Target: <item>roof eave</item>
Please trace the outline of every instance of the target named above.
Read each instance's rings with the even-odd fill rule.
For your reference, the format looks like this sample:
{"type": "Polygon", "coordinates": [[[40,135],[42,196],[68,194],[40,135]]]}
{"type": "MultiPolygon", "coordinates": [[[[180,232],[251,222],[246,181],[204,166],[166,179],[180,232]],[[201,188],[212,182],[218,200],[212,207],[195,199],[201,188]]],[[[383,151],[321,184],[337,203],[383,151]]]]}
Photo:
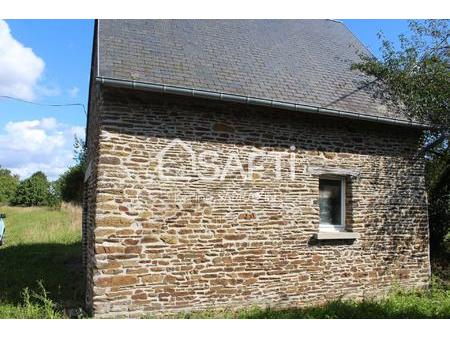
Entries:
{"type": "Polygon", "coordinates": [[[400,126],[417,128],[422,129],[427,129],[431,127],[427,125],[411,121],[384,117],[340,110],[327,108],[306,104],[301,104],[276,100],[239,95],[184,87],[144,82],[111,78],[105,77],[97,76],[96,81],[101,84],[106,86],[131,89],[153,92],[163,93],[186,96],[216,100],[228,102],[233,102],[259,106],[271,107],[281,109],[332,116],[380,123],[400,126]]]}

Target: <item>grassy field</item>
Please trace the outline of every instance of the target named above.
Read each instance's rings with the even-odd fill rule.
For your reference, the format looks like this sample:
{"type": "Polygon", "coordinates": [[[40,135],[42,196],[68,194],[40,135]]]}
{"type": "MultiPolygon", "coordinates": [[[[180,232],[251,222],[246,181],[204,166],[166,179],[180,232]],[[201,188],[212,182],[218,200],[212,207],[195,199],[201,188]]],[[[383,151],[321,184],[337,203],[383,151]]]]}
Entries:
{"type": "Polygon", "coordinates": [[[83,298],[83,281],[81,265],[81,208],[65,205],[59,210],[34,207],[30,208],[10,207],[0,206],[0,211],[8,216],[5,220],[6,228],[5,243],[0,249],[0,318],[49,318],[65,316],[63,309],[75,309],[82,306],[83,298]]]}
{"type": "MultiPolygon", "coordinates": [[[[83,302],[83,276],[81,266],[81,210],[77,207],[66,205],[59,210],[37,208],[0,207],[0,211],[7,214],[7,229],[5,245],[0,248],[0,318],[64,318],[75,313],[79,315],[83,302]]],[[[450,318],[450,305],[449,270],[447,265],[440,268],[434,279],[432,289],[425,291],[409,292],[395,291],[389,297],[379,300],[367,300],[360,302],[338,300],[319,307],[313,307],[302,309],[278,310],[254,308],[241,311],[206,311],[195,313],[182,313],[176,318],[450,318]]]]}

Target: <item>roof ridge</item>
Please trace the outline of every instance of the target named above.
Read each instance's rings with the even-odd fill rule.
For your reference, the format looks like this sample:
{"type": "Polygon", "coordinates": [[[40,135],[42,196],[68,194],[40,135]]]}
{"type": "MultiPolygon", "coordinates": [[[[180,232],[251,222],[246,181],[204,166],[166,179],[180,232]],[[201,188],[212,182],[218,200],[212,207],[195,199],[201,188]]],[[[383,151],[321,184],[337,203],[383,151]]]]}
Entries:
{"type": "Polygon", "coordinates": [[[334,19],[327,19],[325,20],[332,21],[338,23],[344,24],[345,25],[343,21],[342,20],[334,19]]]}

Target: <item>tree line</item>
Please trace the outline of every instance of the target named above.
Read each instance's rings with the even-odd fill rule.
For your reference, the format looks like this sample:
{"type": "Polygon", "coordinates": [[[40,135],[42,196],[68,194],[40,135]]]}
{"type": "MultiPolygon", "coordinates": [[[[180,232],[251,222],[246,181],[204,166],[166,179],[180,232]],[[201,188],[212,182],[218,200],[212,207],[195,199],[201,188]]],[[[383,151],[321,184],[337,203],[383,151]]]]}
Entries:
{"type": "Polygon", "coordinates": [[[71,166],[55,181],[49,181],[46,175],[41,171],[37,171],[28,178],[21,180],[18,175],[14,175],[9,169],[0,166],[0,204],[6,204],[14,206],[23,206],[27,207],[36,206],[45,206],[58,208],[63,201],[78,204],[82,204],[84,175],[86,168],[86,149],[84,141],[75,137],[74,147],[75,157],[74,155],[75,164],[71,166]]]}

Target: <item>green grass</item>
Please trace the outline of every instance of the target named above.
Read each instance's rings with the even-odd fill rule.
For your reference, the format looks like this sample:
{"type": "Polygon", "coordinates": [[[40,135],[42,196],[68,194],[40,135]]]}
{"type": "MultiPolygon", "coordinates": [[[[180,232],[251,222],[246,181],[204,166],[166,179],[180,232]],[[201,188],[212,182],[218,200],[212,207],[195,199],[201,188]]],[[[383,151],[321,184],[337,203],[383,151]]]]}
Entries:
{"type": "MultiPolygon", "coordinates": [[[[0,207],[0,211],[7,214],[6,222],[7,226],[5,245],[0,248],[0,318],[67,318],[67,309],[80,309],[83,305],[83,291],[84,287],[81,263],[81,209],[64,205],[61,210],[53,210],[45,208],[0,207]]],[[[388,297],[381,299],[367,299],[363,301],[337,300],[320,306],[297,309],[276,310],[268,308],[264,309],[256,307],[237,311],[205,311],[179,314],[175,318],[391,318],[450,318],[450,294],[448,261],[444,260],[443,265],[434,265],[434,269],[439,277],[435,277],[432,287],[425,291],[393,291],[388,297]]]]}
{"type": "Polygon", "coordinates": [[[1,206],[0,210],[8,216],[5,220],[6,226],[5,243],[0,249],[0,318],[46,318],[63,317],[64,309],[81,307],[83,302],[83,281],[81,263],[81,209],[65,205],[61,210],[53,210],[46,208],[37,208],[5,207],[1,206]]]}
{"type": "Polygon", "coordinates": [[[333,301],[321,306],[295,309],[288,309],[278,310],[267,308],[266,309],[255,307],[248,309],[236,311],[224,310],[226,311],[207,311],[188,313],[182,313],[174,318],[189,318],[196,319],[219,318],[252,319],[330,319],[395,318],[450,318],[450,290],[447,289],[440,283],[425,291],[394,291],[387,297],[379,300],[371,299],[367,299],[362,301],[340,300],[333,301]]]}
{"type": "Polygon", "coordinates": [[[21,304],[15,305],[6,303],[0,305],[0,318],[27,319],[56,319],[63,318],[63,314],[61,310],[58,310],[56,306],[50,298],[49,300],[48,294],[43,285],[39,283],[41,289],[40,293],[34,292],[34,291],[30,294],[29,288],[25,288],[22,293],[22,300],[21,304]]]}

